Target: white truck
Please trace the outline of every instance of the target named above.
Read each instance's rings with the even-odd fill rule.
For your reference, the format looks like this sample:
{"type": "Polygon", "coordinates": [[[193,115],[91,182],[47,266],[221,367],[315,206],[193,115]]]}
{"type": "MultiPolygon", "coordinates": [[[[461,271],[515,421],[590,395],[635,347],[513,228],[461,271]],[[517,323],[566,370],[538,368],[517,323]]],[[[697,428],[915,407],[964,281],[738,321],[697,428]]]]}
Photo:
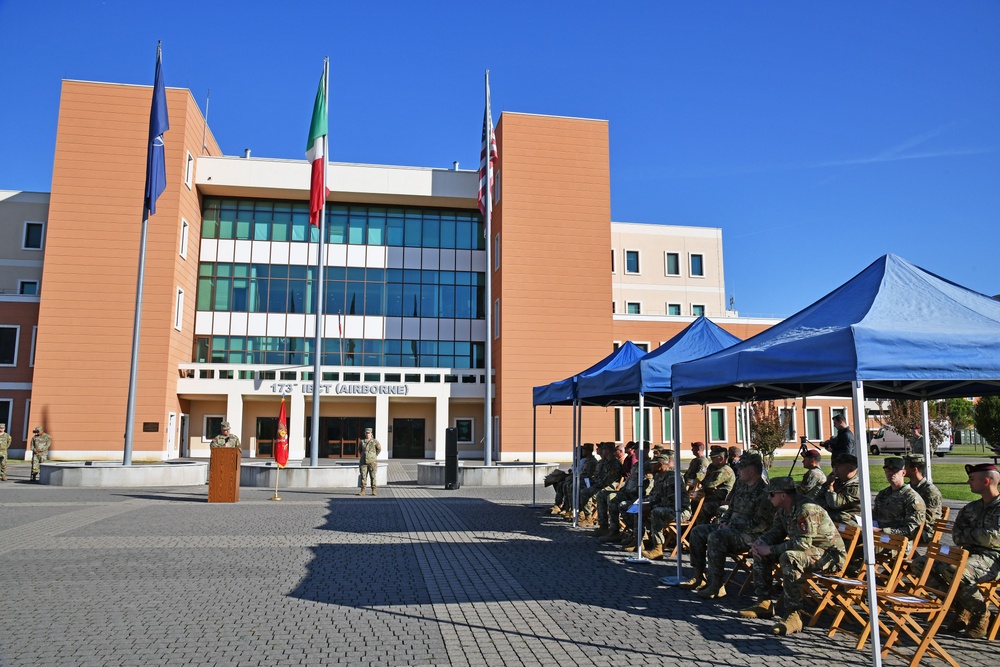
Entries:
{"type": "MultiPolygon", "coordinates": [[[[905,437],[885,425],[878,430],[874,437],[869,442],[869,449],[872,455],[895,453],[912,453],[911,438],[905,437]]],[[[936,424],[942,430],[942,437],[935,442],[934,452],[938,457],[942,457],[953,449],[953,442],[950,423],[946,420],[936,424]]]]}

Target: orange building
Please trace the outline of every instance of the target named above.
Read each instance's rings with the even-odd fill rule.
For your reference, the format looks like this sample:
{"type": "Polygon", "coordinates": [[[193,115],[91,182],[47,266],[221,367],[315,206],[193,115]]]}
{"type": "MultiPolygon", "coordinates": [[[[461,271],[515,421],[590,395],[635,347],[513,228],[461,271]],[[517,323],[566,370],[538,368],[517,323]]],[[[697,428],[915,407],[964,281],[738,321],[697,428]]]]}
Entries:
{"type": "MultiPolygon", "coordinates": [[[[165,135],[167,186],[149,223],[137,390],[134,459],[156,460],[208,455],[208,444],[224,419],[243,440],[244,457],[270,457],[280,399],[287,398],[291,457],[305,457],[310,445],[314,354],[322,355],[319,457],[353,458],[362,429],[373,425],[386,457],[443,458],[446,428],[456,428],[462,458],[483,458],[488,377],[484,361],[487,344],[493,357],[493,458],[499,461],[530,460],[535,427],[539,460],[568,460],[572,427],[569,408],[532,408],[532,387],[565,378],[605,356],[624,340],[637,341],[652,349],[704,314],[739,337],[752,336],[775,322],[742,318],[726,308],[721,229],[611,222],[608,122],[504,112],[496,128],[499,151],[491,234],[487,241],[477,205],[478,174],[461,170],[331,163],[324,244],[308,221],[309,167],[306,161],[222,155],[189,90],[167,89],[170,129],[165,135]],[[324,259],[323,349],[315,349],[318,257],[324,259]],[[491,243],[493,266],[487,266],[486,242],[491,243]],[[491,281],[492,304],[485,301],[487,279],[491,281]]],[[[30,420],[45,423],[55,459],[117,459],[122,453],[136,286],[150,87],[64,81],[45,241],[33,375],[30,379],[30,420]]],[[[681,439],[740,445],[736,405],[683,407],[681,439]]],[[[633,440],[635,415],[624,408],[590,408],[583,413],[583,440],[633,440]]],[[[829,437],[832,411],[850,408],[842,401],[809,400],[808,415],[797,406],[796,428],[816,439],[829,437]]],[[[664,441],[664,410],[647,410],[653,441],[664,441]]]]}

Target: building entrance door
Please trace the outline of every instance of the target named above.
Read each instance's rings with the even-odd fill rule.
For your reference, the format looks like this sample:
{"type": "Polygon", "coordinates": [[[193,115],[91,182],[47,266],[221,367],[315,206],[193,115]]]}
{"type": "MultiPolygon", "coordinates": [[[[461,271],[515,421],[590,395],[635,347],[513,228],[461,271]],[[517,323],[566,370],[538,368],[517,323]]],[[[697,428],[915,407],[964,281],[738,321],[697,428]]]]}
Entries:
{"type": "Polygon", "coordinates": [[[393,443],[392,454],[393,458],[425,458],[425,451],[424,445],[425,437],[425,419],[393,419],[393,443]]]}
{"type": "MultiPolygon", "coordinates": [[[[318,458],[356,458],[358,451],[357,445],[364,433],[364,429],[369,427],[375,429],[375,418],[367,417],[320,417],[320,438],[318,453],[318,458]]],[[[310,453],[311,433],[311,417],[306,417],[306,454],[310,453]]]]}

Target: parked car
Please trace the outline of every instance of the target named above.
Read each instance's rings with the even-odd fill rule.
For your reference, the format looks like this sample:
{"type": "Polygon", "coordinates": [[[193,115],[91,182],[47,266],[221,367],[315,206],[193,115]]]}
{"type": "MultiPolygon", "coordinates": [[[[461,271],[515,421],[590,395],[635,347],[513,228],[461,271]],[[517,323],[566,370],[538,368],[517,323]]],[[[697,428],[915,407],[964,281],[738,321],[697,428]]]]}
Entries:
{"type": "MultiPolygon", "coordinates": [[[[886,426],[879,429],[875,435],[869,442],[869,447],[871,454],[876,455],[888,453],[901,453],[906,454],[911,452],[911,442],[909,437],[905,437],[886,426]]],[[[937,424],[942,431],[942,438],[935,443],[934,452],[938,457],[942,457],[953,449],[952,434],[949,422],[942,422],[937,424]]]]}

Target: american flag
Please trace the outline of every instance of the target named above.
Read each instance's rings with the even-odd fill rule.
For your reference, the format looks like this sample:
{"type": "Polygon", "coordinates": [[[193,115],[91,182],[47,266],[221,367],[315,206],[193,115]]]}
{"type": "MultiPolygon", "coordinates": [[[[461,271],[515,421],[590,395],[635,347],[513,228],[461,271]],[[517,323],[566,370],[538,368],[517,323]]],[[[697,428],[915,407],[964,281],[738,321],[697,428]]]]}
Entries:
{"type": "Polygon", "coordinates": [[[492,191],[494,180],[494,169],[498,159],[498,153],[491,115],[488,70],[486,76],[486,100],[482,136],[481,160],[479,170],[479,186],[478,199],[479,209],[485,219],[487,211],[488,196],[487,179],[489,184],[489,190],[492,191]]]}

